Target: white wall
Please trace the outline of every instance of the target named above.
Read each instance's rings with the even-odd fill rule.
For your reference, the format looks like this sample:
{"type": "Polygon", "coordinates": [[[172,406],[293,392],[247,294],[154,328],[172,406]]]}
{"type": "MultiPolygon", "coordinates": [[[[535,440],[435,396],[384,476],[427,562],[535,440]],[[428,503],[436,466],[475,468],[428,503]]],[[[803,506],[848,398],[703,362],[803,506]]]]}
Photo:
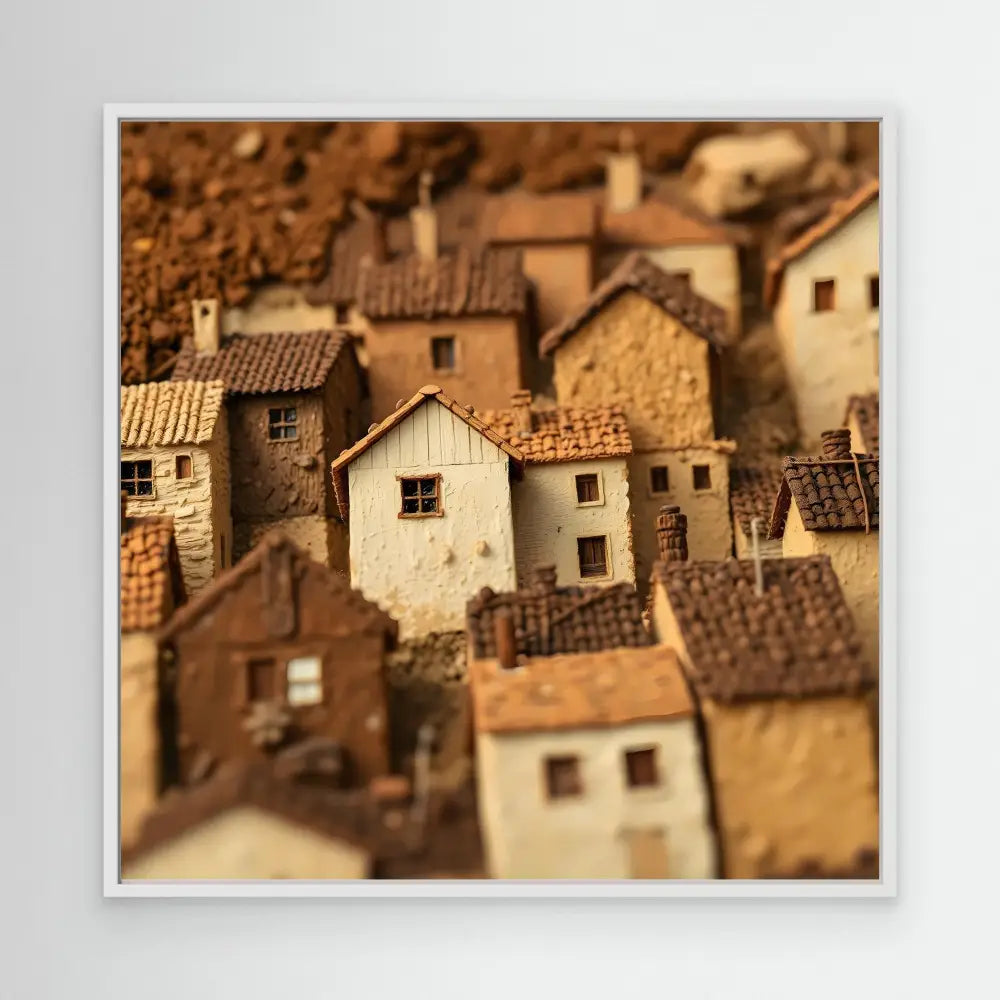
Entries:
{"type": "Polygon", "coordinates": [[[630,878],[628,831],[654,828],[664,829],[671,877],[701,878],[714,877],[714,852],[707,814],[708,804],[694,719],[684,718],[597,729],[477,735],[477,758],[480,819],[490,872],[497,878],[630,878]],[[583,794],[549,801],[546,792],[543,764],[547,756],[579,756],[583,794]],[[624,750],[657,745],[661,786],[633,789],[626,784],[624,750]]]}
{"type": "Polygon", "coordinates": [[[352,463],[348,471],[350,502],[350,560],[352,585],[399,621],[401,639],[442,631],[465,629],[465,602],[486,585],[499,592],[516,589],[514,542],[508,456],[432,397],[352,463]],[[429,475],[441,473],[443,517],[400,518],[401,498],[398,475],[429,475]]]}

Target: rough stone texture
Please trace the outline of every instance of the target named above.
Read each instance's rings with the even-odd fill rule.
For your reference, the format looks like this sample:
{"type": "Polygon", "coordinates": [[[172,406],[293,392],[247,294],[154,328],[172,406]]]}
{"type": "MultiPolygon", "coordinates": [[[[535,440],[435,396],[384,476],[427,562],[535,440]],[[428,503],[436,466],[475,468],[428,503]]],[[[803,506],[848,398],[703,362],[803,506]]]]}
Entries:
{"type": "Polygon", "coordinates": [[[234,527],[234,561],[240,559],[249,552],[272,531],[279,530],[314,559],[347,577],[349,563],[348,548],[349,548],[347,527],[338,520],[320,515],[312,515],[274,520],[237,523],[234,527]]]}
{"type": "Polygon", "coordinates": [[[150,632],[131,632],[122,636],[121,647],[120,720],[120,829],[122,846],[129,845],[137,838],[146,815],[156,804],[160,785],[160,746],[158,719],[157,643],[150,632]]]}

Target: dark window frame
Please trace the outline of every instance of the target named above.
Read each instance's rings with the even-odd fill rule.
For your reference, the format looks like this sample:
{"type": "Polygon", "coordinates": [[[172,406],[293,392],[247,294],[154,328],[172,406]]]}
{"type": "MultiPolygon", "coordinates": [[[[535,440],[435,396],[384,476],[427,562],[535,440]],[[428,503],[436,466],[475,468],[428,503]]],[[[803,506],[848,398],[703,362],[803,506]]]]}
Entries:
{"type": "Polygon", "coordinates": [[[582,536],[577,538],[578,567],[580,578],[585,579],[602,578],[610,575],[608,553],[608,540],[606,535],[597,535],[595,536],[582,536]],[[600,543],[601,551],[601,557],[600,561],[595,560],[592,553],[585,552],[587,545],[600,543]]]}
{"type": "Polygon", "coordinates": [[[577,798],[583,796],[583,785],[579,755],[562,754],[545,757],[543,763],[543,775],[546,795],[549,801],[577,798]]]}
{"type": "Polygon", "coordinates": [[[602,499],[600,477],[598,473],[582,473],[575,475],[574,479],[577,501],[577,505],[589,505],[600,504],[602,499]],[[592,486],[593,496],[581,494],[589,494],[592,486]]]}
{"type": "Polygon", "coordinates": [[[815,313],[836,311],[836,278],[824,278],[813,280],[813,295],[812,310],[815,313]]]}
{"type": "Polygon", "coordinates": [[[874,311],[880,309],[880,294],[879,273],[868,275],[868,297],[869,309],[874,311]]]}
{"type": "Polygon", "coordinates": [[[126,493],[129,499],[152,499],[156,496],[153,463],[152,459],[132,459],[120,461],[120,489],[126,493]],[[142,466],[148,466],[148,475],[143,475],[142,466]],[[142,491],[143,485],[148,486],[148,491],[142,491]]]}
{"type": "Polygon", "coordinates": [[[432,336],[430,343],[431,359],[433,372],[457,372],[457,340],[454,335],[432,336]],[[448,364],[439,364],[438,347],[443,347],[446,352],[448,364]]]}
{"type": "Polygon", "coordinates": [[[670,492],[670,480],[669,467],[665,465],[650,466],[649,486],[651,495],[662,495],[670,492]],[[664,483],[663,488],[659,489],[656,482],[657,476],[662,471],[664,483]]]}
{"type": "Polygon", "coordinates": [[[185,453],[175,455],[175,478],[178,480],[193,479],[193,456],[185,453]],[[182,468],[186,469],[182,475],[182,468]],[[186,462],[186,466],[181,464],[186,462]]]}
{"type": "Polygon", "coordinates": [[[298,440],[298,406],[268,408],[267,433],[269,443],[281,443],[298,440]]]}
{"type": "Polygon", "coordinates": [[[443,501],[442,476],[439,472],[425,475],[409,476],[397,476],[400,486],[400,507],[397,515],[398,519],[418,519],[444,516],[443,501]],[[407,483],[416,483],[415,493],[407,494],[407,483]],[[433,491],[427,493],[425,484],[434,482],[433,491]],[[416,500],[417,510],[411,510],[405,508],[416,500]],[[433,501],[433,509],[426,509],[426,505],[433,501]]]}
{"type": "Polygon", "coordinates": [[[697,492],[704,492],[712,489],[711,465],[699,463],[692,465],[692,483],[693,489],[697,492]],[[703,479],[699,480],[701,475],[703,475],[703,479]]]}
{"type": "Polygon", "coordinates": [[[661,787],[662,781],[656,745],[650,746],[632,747],[625,750],[623,754],[623,761],[625,770],[626,784],[629,789],[637,789],[661,787]]]}
{"type": "Polygon", "coordinates": [[[248,656],[245,662],[245,704],[249,706],[259,702],[272,702],[279,701],[279,662],[277,657],[260,655],[262,656],[248,656]],[[255,684],[255,668],[268,667],[271,675],[270,680],[271,694],[267,697],[256,697],[255,684]]]}

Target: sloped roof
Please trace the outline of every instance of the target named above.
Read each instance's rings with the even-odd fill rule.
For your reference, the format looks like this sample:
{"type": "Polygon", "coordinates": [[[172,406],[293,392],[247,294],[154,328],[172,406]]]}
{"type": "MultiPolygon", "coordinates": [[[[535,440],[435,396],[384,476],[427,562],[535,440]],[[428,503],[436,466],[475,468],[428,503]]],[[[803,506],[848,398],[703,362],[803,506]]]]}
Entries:
{"type": "Polygon", "coordinates": [[[597,232],[597,210],[592,196],[586,192],[556,192],[536,194],[520,190],[494,196],[484,205],[482,226],[485,237],[495,243],[530,243],[589,242],[594,240],[597,232]]]}
{"type": "Polygon", "coordinates": [[[877,392],[867,394],[850,396],[845,414],[844,423],[847,424],[853,415],[856,419],[866,447],[872,454],[879,455],[879,396],[877,392]]]}
{"type": "Polygon", "coordinates": [[[520,431],[515,411],[511,409],[486,411],[480,414],[482,420],[524,454],[527,463],[561,462],[622,457],[632,455],[633,447],[624,412],[620,406],[596,406],[592,407],[560,407],[552,409],[530,411],[531,431],[520,431]]]}
{"type": "Polygon", "coordinates": [[[763,518],[764,525],[762,532],[769,526],[774,506],[782,481],[782,471],[780,462],[776,460],[770,465],[735,466],[730,469],[729,479],[731,510],[741,529],[748,538],[751,534],[751,521],[756,517],[763,518]]]}
{"type": "Polygon", "coordinates": [[[123,633],[135,631],[151,631],[161,627],[175,608],[185,601],[185,591],[174,537],[172,517],[128,518],[120,539],[120,626],[123,633]]]}
{"type": "Polygon", "coordinates": [[[223,408],[224,386],[221,381],[183,381],[146,383],[122,386],[120,390],[120,443],[122,448],[129,448],[185,444],[204,444],[212,439],[223,408]]]}
{"type": "Polygon", "coordinates": [[[730,338],[725,310],[696,293],[682,280],[664,271],[640,253],[634,252],[628,255],[603,282],[598,285],[586,302],[559,325],[545,333],[540,342],[540,353],[547,356],[589,321],[617,296],[628,290],[637,292],[672,316],[694,333],[718,348],[726,346],[730,338]]]}
{"type": "Polygon", "coordinates": [[[612,212],[606,206],[602,209],[600,223],[602,240],[610,245],[640,247],[659,247],[689,245],[730,245],[739,242],[740,232],[733,227],[716,222],[698,212],[662,195],[645,197],[635,208],[625,212],[612,212]]]}

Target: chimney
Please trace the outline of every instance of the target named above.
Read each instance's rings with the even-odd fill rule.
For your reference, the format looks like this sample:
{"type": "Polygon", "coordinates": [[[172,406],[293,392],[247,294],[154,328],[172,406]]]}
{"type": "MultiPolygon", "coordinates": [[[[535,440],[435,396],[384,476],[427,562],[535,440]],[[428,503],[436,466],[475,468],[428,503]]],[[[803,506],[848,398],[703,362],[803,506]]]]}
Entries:
{"type": "Polygon", "coordinates": [[[511,407],[513,414],[515,430],[520,434],[529,434],[532,430],[531,408],[532,394],[530,390],[522,389],[511,394],[511,407]]]}
{"type": "Polygon", "coordinates": [[[438,235],[437,216],[431,202],[431,190],[433,182],[433,173],[425,169],[420,175],[418,205],[411,209],[410,214],[413,244],[416,251],[421,260],[431,262],[437,260],[438,248],[438,235]]]}
{"type": "Polygon", "coordinates": [[[835,430],[829,430],[821,433],[823,456],[830,460],[848,460],[852,458],[850,429],[840,428],[835,430]]]}
{"type": "Polygon", "coordinates": [[[497,659],[501,668],[505,670],[515,669],[517,663],[517,652],[515,628],[513,617],[509,609],[500,607],[495,614],[493,620],[497,659]]]}
{"type": "Polygon", "coordinates": [[[220,312],[218,299],[192,300],[192,317],[194,333],[194,344],[197,354],[214,355],[218,353],[220,344],[220,312]]]}
{"type": "Polygon", "coordinates": [[[351,209],[352,213],[361,225],[365,233],[367,249],[364,255],[371,264],[383,264],[387,258],[387,243],[384,222],[381,216],[370,209],[359,199],[354,199],[351,203],[351,209]]]}
{"type": "Polygon", "coordinates": [[[617,213],[630,211],[638,207],[642,199],[642,173],[640,160],[634,146],[634,134],[631,129],[626,127],[619,134],[619,152],[609,154],[606,167],[606,201],[608,212],[617,213]]]}
{"type": "Polygon", "coordinates": [[[675,505],[665,505],[660,507],[659,513],[656,519],[656,533],[659,552],[659,559],[664,562],[680,562],[687,561],[688,556],[687,537],[687,517],[680,512],[680,507],[675,505]]]}

